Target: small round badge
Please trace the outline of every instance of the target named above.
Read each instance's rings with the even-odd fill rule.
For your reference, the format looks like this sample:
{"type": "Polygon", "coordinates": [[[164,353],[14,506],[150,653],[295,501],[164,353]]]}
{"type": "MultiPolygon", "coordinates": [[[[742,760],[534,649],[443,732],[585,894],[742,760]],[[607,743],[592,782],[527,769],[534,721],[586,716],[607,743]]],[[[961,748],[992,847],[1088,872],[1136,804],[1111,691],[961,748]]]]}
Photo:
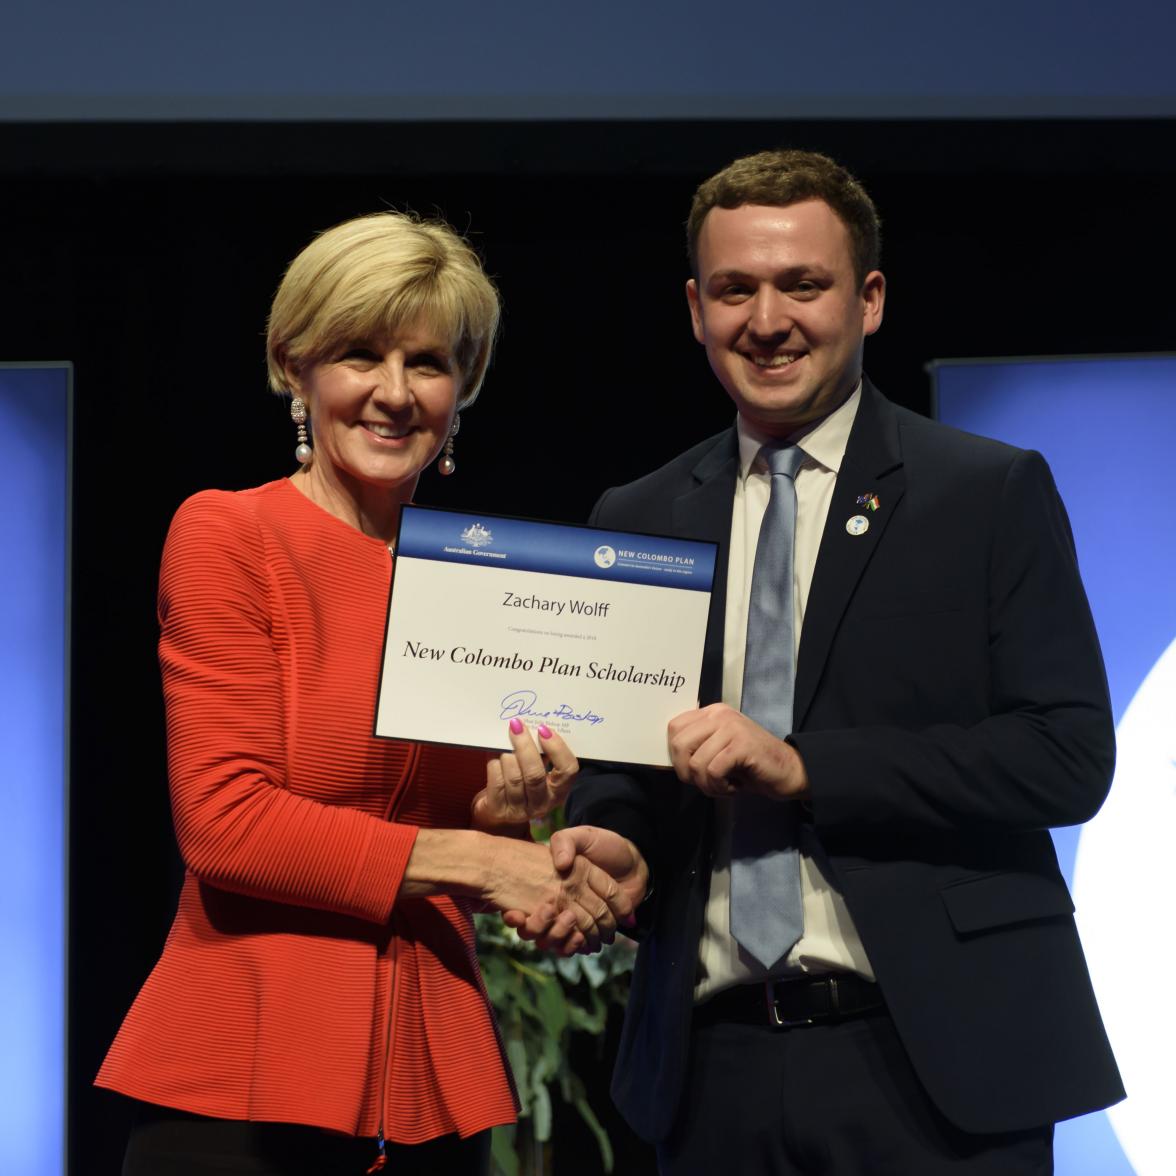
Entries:
{"type": "Polygon", "coordinates": [[[870,524],[868,518],[863,515],[859,514],[850,518],[846,524],[846,531],[853,536],[859,536],[865,533],[868,529],[870,524]]]}

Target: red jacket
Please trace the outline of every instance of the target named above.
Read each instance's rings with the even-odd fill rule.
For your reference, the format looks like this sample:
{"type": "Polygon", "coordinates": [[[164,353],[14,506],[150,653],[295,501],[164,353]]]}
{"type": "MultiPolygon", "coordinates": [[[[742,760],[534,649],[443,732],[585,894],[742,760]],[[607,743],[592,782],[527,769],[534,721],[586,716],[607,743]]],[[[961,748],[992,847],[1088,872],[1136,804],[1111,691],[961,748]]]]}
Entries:
{"type": "Polygon", "coordinates": [[[136,1098],[209,1116],[307,1124],[357,1134],[413,1143],[454,1131],[467,1135],[514,1119],[516,1105],[477,964],[469,904],[446,898],[396,900],[418,827],[467,827],[471,799],[484,783],[485,753],[379,740],[371,735],[392,560],[385,545],[334,519],[283,479],[243,493],[203,492],[186,501],[174,519],[162,559],[159,611],[173,819],[187,871],[176,918],[159,961],[142,989],[103,1064],[96,1082],[136,1098]]]}

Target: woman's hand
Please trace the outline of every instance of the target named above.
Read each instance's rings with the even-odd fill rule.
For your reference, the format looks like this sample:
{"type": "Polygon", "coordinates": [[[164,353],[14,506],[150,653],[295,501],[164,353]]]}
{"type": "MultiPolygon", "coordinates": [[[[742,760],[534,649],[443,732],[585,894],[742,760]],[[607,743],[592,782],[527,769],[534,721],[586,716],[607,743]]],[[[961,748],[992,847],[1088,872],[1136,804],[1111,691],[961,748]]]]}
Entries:
{"type": "Polygon", "coordinates": [[[578,761],[562,738],[543,724],[537,727],[538,745],[520,719],[514,718],[508,724],[513,751],[501,755],[487,764],[486,787],[475,796],[471,810],[471,821],[474,828],[489,832],[503,831],[507,827],[525,826],[529,821],[543,818],[564,801],[579,770],[578,761]]]}

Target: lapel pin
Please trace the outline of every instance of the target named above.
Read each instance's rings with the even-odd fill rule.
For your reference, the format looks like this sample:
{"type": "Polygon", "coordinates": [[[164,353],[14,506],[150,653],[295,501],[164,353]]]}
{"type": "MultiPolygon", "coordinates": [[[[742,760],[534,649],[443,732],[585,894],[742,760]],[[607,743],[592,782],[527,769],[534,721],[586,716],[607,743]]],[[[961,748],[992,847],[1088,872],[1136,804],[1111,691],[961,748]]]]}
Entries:
{"type": "Polygon", "coordinates": [[[865,506],[868,511],[873,512],[878,510],[880,506],[880,501],[877,495],[872,491],[868,491],[858,496],[854,503],[859,506],[865,506]]]}
{"type": "Polygon", "coordinates": [[[863,515],[859,514],[850,518],[846,523],[846,531],[852,536],[859,536],[865,533],[869,528],[869,519],[863,515]]]}

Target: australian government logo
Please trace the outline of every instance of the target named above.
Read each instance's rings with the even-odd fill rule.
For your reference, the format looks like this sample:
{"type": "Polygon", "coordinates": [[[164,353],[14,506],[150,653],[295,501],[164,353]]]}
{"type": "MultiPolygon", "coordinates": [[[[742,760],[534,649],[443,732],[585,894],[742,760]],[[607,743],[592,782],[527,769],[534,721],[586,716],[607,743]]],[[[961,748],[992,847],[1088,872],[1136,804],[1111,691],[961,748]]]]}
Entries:
{"type": "Polygon", "coordinates": [[[461,542],[468,547],[477,549],[485,547],[492,543],[493,537],[491,530],[475,521],[460,534],[461,542]]]}
{"type": "Polygon", "coordinates": [[[492,531],[480,522],[474,522],[458,534],[462,546],[443,545],[442,551],[449,555],[503,561],[507,560],[507,552],[485,550],[495,540],[492,531]]]}

